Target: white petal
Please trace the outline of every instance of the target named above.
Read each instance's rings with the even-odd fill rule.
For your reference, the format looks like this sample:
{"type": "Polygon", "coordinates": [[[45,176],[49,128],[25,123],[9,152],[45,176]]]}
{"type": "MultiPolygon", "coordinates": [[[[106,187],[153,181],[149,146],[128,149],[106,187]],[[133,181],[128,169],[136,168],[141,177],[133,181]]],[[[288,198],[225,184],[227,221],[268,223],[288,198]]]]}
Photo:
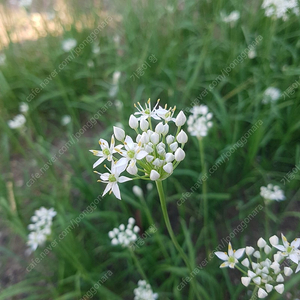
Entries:
{"type": "Polygon", "coordinates": [[[297,238],[291,243],[291,247],[292,246],[296,248],[298,248],[300,245],[300,239],[298,238],[297,238]]]}
{"type": "Polygon", "coordinates": [[[298,273],[300,270],[300,263],[299,263],[296,270],[295,269],[295,273],[298,273]]]}
{"type": "Polygon", "coordinates": [[[117,183],[114,183],[112,186],[112,191],[117,199],[121,200],[120,190],[117,183]]]}
{"type": "Polygon", "coordinates": [[[142,150],[138,152],[136,156],[137,159],[140,160],[147,156],[149,154],[144,150],[142,150]]]}
{"type": "Polygon", "coordinates": [[[299,260],[299,258],[297,254],[295,253],[291,254],[290,253],[289,257],[294,263],[298,264],[299,260]]]}
{"type": "Polygon", "coordinates": [[[111,189],[111,183],[108,183],[104,191],[102,196],[105,196],[103,195],[107,194],[107,191],[108,193],[111,189]]]}
{"type": "Polygon", "coordinates": [[[220,268],[224,268],[229,266],[229,263],[226,261],[220,265],[220,268]]]}
{"type": "Polygon", "coordinates": [[[273,245],[273,247],[274,247],[281,251],[285,251],[287,249],[282,245],[273,245]]]}
{"type": "Polygon", "coordinates": [[[96,161],[93,165],[93,168],[95,168],[102,163],[105,159],[106,158],[102,157],[96,161]]]}
{"type": "Polygon", "coordinates": [[[223,252],[215,252],[214,254],[220,259],[224,261],[228,260],[229,256],[228,258],[228,255],[223,252]]]}
{"type": "Polygon", "coordinates": [[[242,257],[244,254],[245,248],[240,248],[242,249],[238,249],[234,254],[234,257],[238,259],[242,257]]]}
{"type": "Polygon", "coordinates": [[[132,180],[131,178],[125,176],[121,176],[118,178],[118,182],[122,183],[125,182],[132,180]]]}

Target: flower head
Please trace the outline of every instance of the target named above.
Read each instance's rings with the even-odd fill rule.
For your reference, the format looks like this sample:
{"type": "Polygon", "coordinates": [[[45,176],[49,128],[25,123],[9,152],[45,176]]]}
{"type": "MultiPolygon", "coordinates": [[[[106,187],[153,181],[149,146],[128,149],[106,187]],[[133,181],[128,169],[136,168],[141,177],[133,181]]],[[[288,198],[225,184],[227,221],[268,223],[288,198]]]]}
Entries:
{"type": "Polygon", "coordinates": [[[263,104],[267,104],[272,102],[276,102],[281,96],[281,92],[278,88],[272,87],[268,87],[264,92],[264,96],[262,102],[263,104]]]}
{"type": "Polygon", "coordinates": [[[284,192],[280,189],[280,187],[275,185],[269,184],[265,188],[264,186],[260,188],[260,195],[266,200],[272,200],[281,201],[285,200],[284,192]]]}
{"type": "Polygon", "coordinates": [[[299,15],[299,9],[297,0],[264,0],[263,5],[262,3],[262,8],[265,9],[265,15],[268,17],[273,17],[278,19],[282,18],[284,21],[288,19],[288,14],[289,12],[293,12],[294,14],[299,15]]]}
{"type": "MultiPolygon", "coordinates": [[[[145,107],[142,107],[142,106],[138,101],[137,106],[135,103],[135,108],[139,111],[134,113],[135,115],[139,115],[138,120],[152,118],[156,120],[160,120],[161,118],[161,117],[157,115],[156,107],[158,106],[160,100],[158,100],[156,104],[152,109],[151,107],[151,103],[150,98],[145,105],[145,107]]],[[[163,114],[162,110],[159,110],[160,114],[163,114]]]]}
{"type": "Polygon", "coordinates": [[[137,234],[140,230],[139,226],[134,226],[135,222],[135,218],[129,218],[127,227],[125,228],[125,224],[121,224],[118,228],[115,228],[111,231],[108,234],[111,239],[112,246],[113,245],[120,245],[123,247],[128,247],[137,240],[137,234]]]}
{"type": "Polygon", "coordinates": [[[134,296],[135,294],[134,300],[154,300],[158,299],[158,294],[153,292],[150,285],[144,280],[140,280],[139,282],[138,280],[138,289],[137,287],[134,291],[134,296]]]}
{"type": "Polygon", "coordinates": [[[64,52],[68,52],[74,48],[76,47],[77,43],[77,41],[76,40],[72,38],[69,38],[65,40],[62,43],[62,48],[64,52]]]}
{"type": "Polygon", "coordinates": [[[296,238],[292,243],[289,243],[286,238],[283,234],[281,234],[283,245],[274,245],[275,248],[281,251],[281,255],[285,257],[287,256],[288,258],[296,264],[298,264],[300,259],[300,253],[298,249],[300,245],[300,238],[296,238]]]}
{"type": "Polygon", "coordinates": [[[20,114],[16,115],[13,119],[8,121],[8,126],[12,129],[17,129],[23,127],[26,122],[26,119],[24,115],[23,114],[20,114]]]}
{"type": "Polygon", "coordinates": [[[192,115],[190,115],[187,122],[188,126],[188,130],[192,136],[196,136],[199,139],[207,135],[208,130],[212,127],[213,124],[211,120],[213,116],[213,114],[208,111],[208,107],[204,105],[199,105],[201,106],[194,106],[191,110],[192,115]]]}
{"type": "Polygon", "coordinates": [[[51,233],[52,220],[55,215],[57,214],[55,210],[53,208],[47,209],[43,207],[39,208],[41,209],[36,210],[34,215],[31,218],[32,224],[28,225],[28,229],[32,231],[30,234],[29,232],[27,244],[30,247],[31,251],[35,251],[39,245],[43,245],[47,239],[47,238],[51,233]]]}
{"type": "Polygon", "coordinates": [[[230,242],[229,241],[228,248],[228,253],[224,252],[215,252],[215,255],[219,258],[225,262],[220,265],[220,268],[228,267],[228,266],[233,269],[235,265],[235,264],[239,262],[238,259],[239,259],[243,256],[245,249],[246,248],[242,248],[237,250],[233,250],[230,242]]]}

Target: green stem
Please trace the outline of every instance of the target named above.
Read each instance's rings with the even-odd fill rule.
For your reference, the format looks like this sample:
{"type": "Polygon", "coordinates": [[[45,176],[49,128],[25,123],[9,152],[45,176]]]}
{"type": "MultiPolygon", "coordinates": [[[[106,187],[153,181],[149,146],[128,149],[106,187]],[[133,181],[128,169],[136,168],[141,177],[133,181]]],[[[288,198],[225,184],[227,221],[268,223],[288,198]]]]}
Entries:
{"type": "MultiPolygon", "coordinates": [[[[204,220],[204,236],[205,246],[208,253],[211,251],[209,251],[208,238],[208,210],[207,191],[207,182],[206,180],[202,182],[202,190],[203,202],[203,206],[204,214],[203,212],[204,220]]],[[[205,176],[206,172],[207,174],[205,159],[204,147],[202,138],[199,138],[198,141],[199,141],[200,157],[202,172],[202,176],[205,176]]],[[[200,204],[200,210],[201,208],[201,202],[200,204]]]]}
{"type": "MultiPolygon", "coordinates": [[[[179,245],[177,241],[171,225],[167,210],[166,200],[163,188],[162,181],[156,181],[156,185],[158,192],[160,200],[162,210],[164,219],[168,232],[175,247],[179,253],[186,265],[190,273],[194,272],[187,256],[184,252],[180,245],[179,245]]],[[[197,290],[195,282],[192,279],[191,284],[195,292],[197,299],[201,300],[201,298],[197,290]]]]}
{"type": "Polygon", "coordinates": [[[257,298],[258,285],[257,287],[256,285],[250,300],[256,300],[257,298]]]}
{"type": "Polygon", "coordinates": [[[129,250],[130,252],[134,262],[137,268],[144,280],[146,280],[148,282],[147,276],[145,274],[138,259],[137,258],[134,252],[130,247],[129,250]]]}
{"type": "Polygon", "coordinates": [[[269,223],[268,208],[268,203],[266,199],[265,202],[265,236],[267,241],[269,238],[269,231],[270,233],[269,227],[269,223]]]}

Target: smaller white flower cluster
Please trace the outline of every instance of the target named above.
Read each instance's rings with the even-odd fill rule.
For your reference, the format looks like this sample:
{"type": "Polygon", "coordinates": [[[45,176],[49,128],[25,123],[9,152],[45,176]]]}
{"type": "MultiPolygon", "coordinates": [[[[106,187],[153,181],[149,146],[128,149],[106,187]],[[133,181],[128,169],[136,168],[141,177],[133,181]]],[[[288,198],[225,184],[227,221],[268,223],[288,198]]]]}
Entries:
{"type": "Polygon", "coordinates": [[[281,93],[280,89],[273,87],[268,87],[264,92],[264,94],[262,102],[263,104],[267,104],[270,103],[275,102],[281,97],[281,93]]]}
{"type": "Polygon", "coordinates": [[[76,47],[77,43],[77,41],[73,38],[67,38],[69,39],[65,39],[62,43],[62,48],[64,52],[68,52],[74,48],[76,47]]]}
{"type": "Polygon", "coordinates": [[[288,18],[288,12],[292,12],[297,15],[299,15],[299,11],[298,2],[297,0],[264,0],[263,5],[262,3],[262,8],[265,9],[265,15],[268,17],[274,17],[278,19],[282,18],[285,22],[288,18]]]}
{"type": "Polygon", "coordinates": [[[22,113],[17,115],[12,119],[7,122],[8,126],[12,129],[15,129],[22,128],[26,122],[26,117],[23,115],[26,114],[28,112],[29,108],[28,104],[23,102],[21,102],[19,106],[19,111],[22,113]]]}
{"type": "Polygon", "coordinates": [[[28,235],[28,239],[27,244],[30,247],[31,251],[36,251],[37,247],[43,245],[47,239],[47,238],[51,233],[52,220],[55,215],[57,214],[55,210],[53,208],[47,209],[44,207],[39,208],[41,209],[36,210],[34,215],[30,218],[33,223],[28,226],[28,229],[32,232],[28,235]]]}
{"type": "Polygon", "coordinates": [[[221,17],[223,22],[228,23],[234,23],[239,20],[240,16],[240,12],[235,10],[236,11],[232,11],[229,15],[225,15],[224,13],[221,13],[221,17]]]}
{"type": "Polygon", "coordinates": [[[138,283],[138,288],[134,289],[134,296],[135,294],[134,300],[154,300],[158,299],[158,295],[157,293],[153,293],[151,286],[144,280],[139,280],[138,283]]]}
{"type": "Polygon", "coordinates": [[[220,267],[222,268],[227,267],[234,268],[239,263],[239,259],[246,253],[247,257],[240,264],[246,268],[246,270],[241,270],[240,267],[236,267],[245,274],[248,276],[241,277],[242,284],[247,287],[251,284],[254,284],[258,289],[258,298],[265,298],[273,290],[277,291],[281,295],[284,291],[284,283],[285,279],[283,275],[287,277],[300,271],[300,250],[298,249],[300,245],[300,239],[298,238],[291,243],[287,241],[286,237],[282,233],[282,241],[283,245],[279,245],[279,238],[275,235],[269,238],[270,246],[262,237],[257,241],[258,250],[250,246],[234,251],[229,242],[228,249],[228,253],[220,252],[215,252],[215,255],[219,258],[224,261],[220,267]],[[272,250],[280,250],[272,256],[272,250]]]}
{"type": "Polygon", "coordinates": [[[267,187],[262,186],[260,189],[260,195],[266,200],[272,200],[281,201],[285,200],[285,196],[283,190],[280,189],[280,187],[275,185],[275,186],[271,184],[268,184],[267,187]]]}
{"type": "Polygon", "coordinates": [[[120,245],[123,247],[129,247],[131,243],[135,242],[137,239],[137,234],[140,230],[139,226],[134,226],[135,222],[135,219],[131,217],[130,219],[129,217],[128,223],[126,229],[124,224],[121,224],[118,228],[114,228],[113,230],[108,233],[108,235],[111,239],[112,246],[113,245],[120,245]]]}
{"type": "Polygon", "coordinates": [[[190,115],[187,122],[188,128],[188,130],[192,136],[196,136],[199,140],[202,137],[206,136],[209,129],[210,128],[211,128],[213,124],[211,120],[213,116],[213,114],[209,111],[207,106],[205,105],[201,105],[199,106],[194,106],[191,110],[192,115],[190,115]]]}

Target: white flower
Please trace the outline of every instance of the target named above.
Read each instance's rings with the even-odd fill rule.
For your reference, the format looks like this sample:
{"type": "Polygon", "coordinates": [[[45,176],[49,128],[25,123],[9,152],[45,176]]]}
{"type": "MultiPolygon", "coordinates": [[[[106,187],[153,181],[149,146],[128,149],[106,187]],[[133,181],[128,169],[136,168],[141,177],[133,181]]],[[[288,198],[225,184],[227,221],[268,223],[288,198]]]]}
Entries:
{"type": "Polygon", "coordinates": [[[138,288],[134,289],[134,296],[135,294],[134,300],[154,300],[158,299],[158,294],[153,292],[150,285],[145,282],[147,281],[141,280],[139,281],[138,282],[138,288]]]}
{"type": "Polygon", "coordinates": [[[99,165],[104,161],[106,160],[111,161],[113,160],[113,154],[120,150],[123,146],[124,145],[119,145],[115,147],[115,140],[113,135],[112,134],[111,140],[111,144],[109,145],[107,141],[103,139],[101,139],[99,140],[99,144],[101,148],[102,151],[94,150],[88,150],[91,152],[96,156],[101,157],[93,164],[93,168],[95,168],[99,165]]]}
{"type": "Polygon", "coordinates": [[[141,143],[138,144],[133,142],[132,138],[128,136],[127,135],[124,144],[125,150],[122,150],[116,149],[123,157],[117,163],[117,165],[121,165],[125,163],[126,167],[129,162],[129,169],[127,168],[128,173],[132,174],[133,175],[137,174],[136,161],[142,159],[146,157],[148,153],[144,150],[141,147],[141,143]]]}
{"type": "Polygon", "coordinates": [[[66,52],[70,52],[68,51],[72,50],[75,46],[76,48],[77,42],[76,40],[72,38],[69,38],[67,39],[62,42],[62,49],[66,52]]]}
{"type": "Polygon", "coordinates": [[[19,111],[22,113],[26,114],[28,111],[29,107],[27,103],[23,102],[21,102],[19,106],[19,111]]]}
{"type": "Polygon", "coordinates": [[[98,180],[98,182],[102,182],[107,184],[102,196],[109,192],[114,194],[117,199],[121,200],[121,197],[119,188],[118,183],[121,183],[126,182],[132,180],[132,179],[125,176],[120,176],[121,173],[125,170],[126,166],[127,165],[118,165],[118,166],[113,162],[112,161],[111,170],[107,168],[109,172],[101,174],[102,173],[95,172],[100,175],[100,180],[98,180]]]}
{"type": "Polygon", "coordinates": [[[250,49],[248,53],[248,58],[251,59],[255,58],[257,56],[256,51],[255,49],[250,49]]]}
{"type": "Polygon", "coordinates": [[[219,258],[225,262],[220,265],[220,268],[228,267],[228,266],[233,269],[236,263],[238,263],[238,259],[239,259],[243,256],[245,249],[246,248],[242,248],[235,251],[233,251],[232,247],[230,242],[229,241],[228,248],[228,253],[224,252],[215,252],[215,255],[219,258]]]}
{"type": "Polygon", "coordinates": [[[20,114],[19,114],[17,115],[12,119],[7,122],[8,126],[12,129],[17,129],[23,127],[26,122],[26,119],[24,115],[20,114]]]}
{"type": "Polygon", "coordinates": [[[6,60],[6,55],[4,53],[0,53],[0,65],[4,65],[6,60]]]}
{"type": "Polygon", "coordinates": [[[47,238],[51,233],[52,220],[55,215],[57,214],[55,210],[53,208],[47,209],[43,207],[39,208],[41,209],[36,210],[34,215],[30,218],[33,223],[28,225],[28,229],[32,231],[30,234],[29,232],[27,244],[30,248],[31,252],[36,250],[38,246],[42,246],[45,242],[47,238]]]}
{"type": "Polygon", "coordinates": [[[268,87],[265,91],[264,93],[264,97],[262,101],[263,104],[267,104],[271,102],[276,102],[281,96],[281,92],[278,88],[272,87],[268,87]]]}
{"type": "Polygon", "coordinates": [[[124,224],[121,224],[118,228],[114,228],[113,230],[108,233],[109,238],[111,238],[111,241],[112,245],[120,245],[123,247],[128,247],[137,240],[137,234],[140,230],[138,226],[133,226],[135,223],[135,219],[131,217],[131,218],[128,219],[128,223],[126,228],[124,224]]]}
{"type": "Polygon", "coordinates": [[[281,201],[285,200],[284,192],[281,190],[279,186],[273,186],[272,184],[268,184],[267,187],[264,187],[264,186],[260,188],[260,195],[266,200],[272,200],[281,201]]]}
{"type": "MultiPolygon", "coordinates": [[[[165,122],[169,122],[171,121],[175,122],[176,121],[175,118],[173,118],[174,113],[176,108],[168,108],[170,109],[162,108],[160,105],[159,108],[155,110],[155,114],[160,118],[164,120],[165,122]]],[[[176,126],[178,126],[177,123],[176,126]]]]}
{"type": "Polygon", "coordinates": [[[204,105],[199,105],[201,106],[194,106],[191,110],[192,115],[190,115],[187,122],[188,126],[188,130],[192,136],[196,136],[198,139],[207,135],[208,129],[213,126],[211,125],[214,124],[210,121],[213,117],[212,113],[208,113],[208,107],[204,105]]]}
{"type": "Polygon", "coordinates": [[[267,17],[282,18],[284,21],[288,19],[288,12],[292,12],[297,15],[299,15],[299,9],[298,5],[297,0],[264,0],[263,5],[262,3],[262,8],[265,9],[265,14],[267,17]]]}
{"type": "Polygon", "coordinates": [[[228,15],[227,16],[223,13],[221,13],[221,17],[223,22],[228,23],[235,23],[238,19],[239,21],[240,16],[240,12],[238,11],[233,11],[228,15]]]}
{"type": "Polygon", "coordinates": [[[145,108],[143,108],[139,102],[137,103],[138,105],[135,104],[134,106],[137,108],[138,112],[133,113],[136,115],[140,115],[138,118],[138,120],[152,118],[156,120],[160,120],[160,118],[158,115],[157,117],[156,108],[159,103],[159,99],[153,109],[152,110],[151,105],[150,98],[145,105],[145,108]]]}
{"type": "Polygon", "coordinates": [[[65,126],[71,122],[71,116],[67,115],[64,115],[61,120],[61,124],[64,126],[65,126]]]}
{"type": "Polygon", "coordinates": [[[287,241],[286,237],[282,234],[281,233],[283,245],[275,245],[273,246],[282,252],[280,253],[284,256],[286,256],[296,264],[298,264],[299,260],[299,252],[298,248],[300,245],[300,239],[298,238],[295,239],[291,244],[287,241]]]}

